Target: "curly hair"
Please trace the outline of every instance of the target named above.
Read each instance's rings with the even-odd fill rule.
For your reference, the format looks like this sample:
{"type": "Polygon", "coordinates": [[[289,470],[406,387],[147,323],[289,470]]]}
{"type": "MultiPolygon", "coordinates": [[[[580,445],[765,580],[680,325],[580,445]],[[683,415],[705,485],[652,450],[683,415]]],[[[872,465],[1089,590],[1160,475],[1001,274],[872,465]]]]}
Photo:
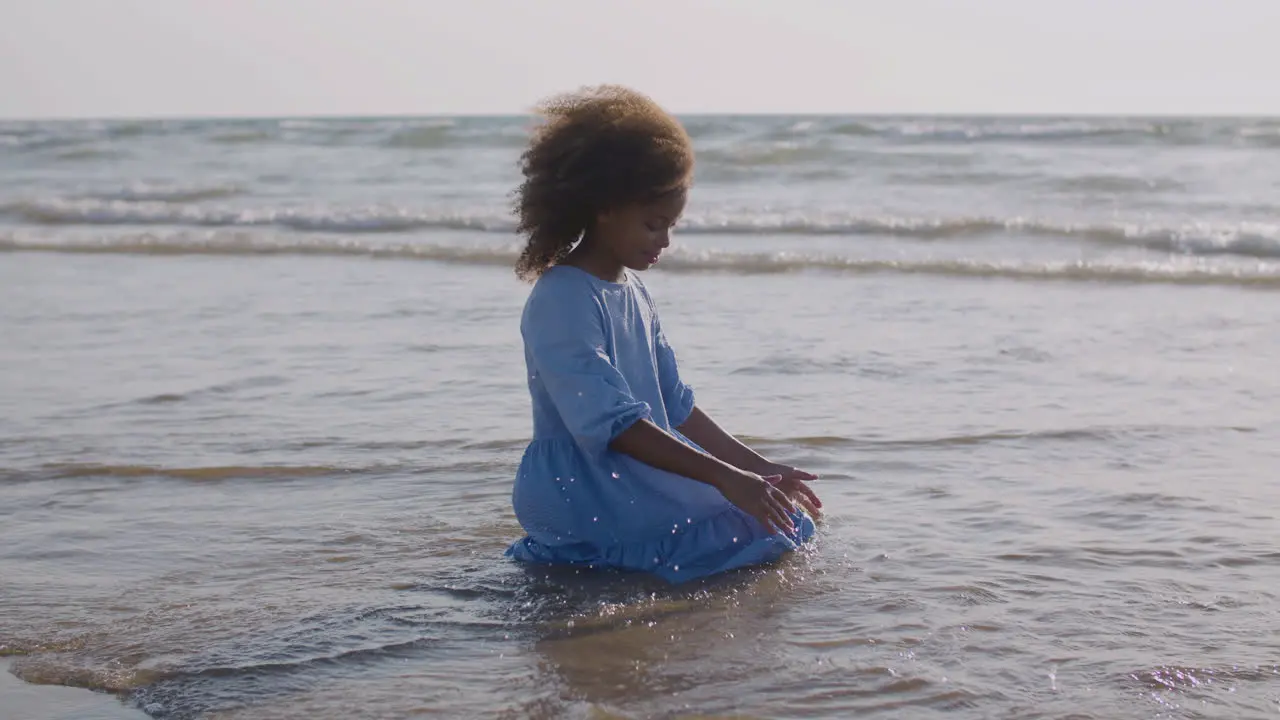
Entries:
{"type": "Polygon", "coordinates": [[[690,138],[680,123],[648,97],[626,87],[604,85],[555,96],[540,103],[536,112],[545,120],[535,131],[519,162],[524,179],[516,193],[517,232],[527,236],[527,242],[515,270],[520,279],[533,280],[564,258],[584,232],[589,231],[599,212],[639,202],[649,202],[688,187],[693,171],[694,155],[690,138]]]}

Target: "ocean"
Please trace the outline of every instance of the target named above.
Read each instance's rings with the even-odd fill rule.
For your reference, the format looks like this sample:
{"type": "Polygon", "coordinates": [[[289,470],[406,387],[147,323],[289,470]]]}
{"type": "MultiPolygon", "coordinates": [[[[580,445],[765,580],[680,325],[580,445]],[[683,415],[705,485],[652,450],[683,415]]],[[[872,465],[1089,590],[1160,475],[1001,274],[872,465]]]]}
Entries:
{"type": "Polygon", "coordinates": [[[684,118],[699,153],[695,188],[671,249],[647,278],[685,375],[712,416],[770,456],[817,472],[827,515],[814,545],[772,566],[673,588],[647,578],[516,567],[501,554],[521,533],[510,509],[511,480],[531,427],[517,319],[528,287],[517,280],[511,204],[527,117],[0,122],[0,657],[14,677],[0,684],[0,718],[54,719],[67,687],[98,691],[110,716],[184,719],[311,718],[1222,718],[1273,717],[1280,708],[1280,482],[1280,119],[699,116],[684,118]]]}

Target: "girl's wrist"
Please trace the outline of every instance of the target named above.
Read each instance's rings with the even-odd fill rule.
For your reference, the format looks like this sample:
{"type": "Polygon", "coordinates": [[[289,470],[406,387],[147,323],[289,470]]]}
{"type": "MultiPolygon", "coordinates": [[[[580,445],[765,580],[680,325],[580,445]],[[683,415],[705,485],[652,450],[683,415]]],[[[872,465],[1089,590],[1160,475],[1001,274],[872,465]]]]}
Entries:
{"type": "Polygon", "coordinates": [[[725,464],[720,472],[716,474],[711,484],[722,492],[731,487],[746,481],[758,480],[761,478],[757,473],[730,465],[725,464]]]}
{"type": "Polygon", "coordinates": [[[756,456],[746,469],[749,471],[762,476],[767,476],[775,473],[778,468],[777,464],[761,456],[756,456]]]}

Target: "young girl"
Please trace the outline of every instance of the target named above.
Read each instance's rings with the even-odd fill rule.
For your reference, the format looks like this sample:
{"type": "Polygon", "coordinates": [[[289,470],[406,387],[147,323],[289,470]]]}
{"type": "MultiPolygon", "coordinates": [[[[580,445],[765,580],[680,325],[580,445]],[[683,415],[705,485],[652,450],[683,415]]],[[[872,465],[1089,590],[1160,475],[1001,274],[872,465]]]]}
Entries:
{"type": "Polygon", "coordinates": [[[521,320],[533,414],[533,439],[522,458],[513,492],[514,511],[528,535],[506,553],[520,561],[648,572],[677,583],[775,559],[812,538],[820,501],[805,482],[816,476],[763,458],[723,430],[695,404],[693,391],[682,379],[650,295],[636,273],[652,267],[670,242],[670,230],[683,211],[694,167],[691,141],[679,123],[646,97],[624,88],[606,86],[552,99],[540,108],[545,121],[522,156],[523,181],[518,193],[519,230],[528,240],[516,270],[523,279],[536,279],[521,320]]]}

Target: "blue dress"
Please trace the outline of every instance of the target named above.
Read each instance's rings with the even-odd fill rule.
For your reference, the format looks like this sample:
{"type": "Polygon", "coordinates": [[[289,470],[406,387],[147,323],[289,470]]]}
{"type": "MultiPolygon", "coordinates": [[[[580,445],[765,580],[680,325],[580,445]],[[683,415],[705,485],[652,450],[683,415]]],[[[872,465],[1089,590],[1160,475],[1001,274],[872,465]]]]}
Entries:
{"type": "Polygon", "coordinates": [[[553,266],[540,277],[527,300],[521,322],[533,416],[533,437],[519,465],[512,498],[515,514],[528,536],[510,546],[507,555],[520,561],[645,572],[678,583],[776,559],[814,536],[814,522],[802,511],[794,514],[795,534],[773,534],[707,484],[660,470],[609,448],[611,441],[635,422],[646,418],[691,446],[698,447],[677,431],[694,408],[694,392],[680,377],[674,353],[665,338],[652,299],[637,276],[628,271],[623,282],[608,282],[572,266],[553,266]]]}

